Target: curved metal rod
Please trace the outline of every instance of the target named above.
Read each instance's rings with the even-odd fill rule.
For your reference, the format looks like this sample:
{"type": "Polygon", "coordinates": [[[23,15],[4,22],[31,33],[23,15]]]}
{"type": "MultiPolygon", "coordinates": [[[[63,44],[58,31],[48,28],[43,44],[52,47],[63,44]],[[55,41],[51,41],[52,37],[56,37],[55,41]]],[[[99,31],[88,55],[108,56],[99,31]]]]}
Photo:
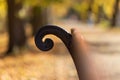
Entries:
{"type": "Polygon", "coordinates": [[[44,27],[40,28],[35,37],[35,43],[36,45],[40,50],[47,51],[51,49],[52,49],[52,48],[54,44],[52,40],[48,38],[46,39],[45,40],[44,42],[43,39],[46,35],[51,34],[52,34],[58,37],[63,41],[65,45],[68,49],[71,54],[71,38],[72,38],[71,34],[67,33],[66,31],[61,28],[57,26],[51,25],[45,25],[47,26],[42,26],[44,27]]]}

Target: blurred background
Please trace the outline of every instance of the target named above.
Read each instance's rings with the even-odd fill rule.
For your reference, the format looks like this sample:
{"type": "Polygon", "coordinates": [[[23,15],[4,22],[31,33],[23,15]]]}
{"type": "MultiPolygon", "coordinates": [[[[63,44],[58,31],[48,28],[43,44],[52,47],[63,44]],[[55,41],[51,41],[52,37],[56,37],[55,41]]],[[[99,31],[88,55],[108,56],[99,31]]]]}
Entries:
{"type": "Polygon", "coordinates": [[[34,36],[41,26],[48,24],[53,24],[61,27],[70,33],[70,29],[76,27],[80,29],[82,35],[85,37],[86,41],[90,47],[92,53],[95,57],[96,62],[100,67],[104,74],[102,75],[101,76],[101,80],[120,80],[120,62],[119,64],[120,58],[120,1],[118,0],[0,0],[0,80],[78,80],[78,78],[74,64],[69,53],[61,40],[56,37],[52,35],[45,36],[51,38],[54,40],[55,44],[53,49],[49,51],[45,52],[41,51],[37,49],[34,43],[34,36]]]}

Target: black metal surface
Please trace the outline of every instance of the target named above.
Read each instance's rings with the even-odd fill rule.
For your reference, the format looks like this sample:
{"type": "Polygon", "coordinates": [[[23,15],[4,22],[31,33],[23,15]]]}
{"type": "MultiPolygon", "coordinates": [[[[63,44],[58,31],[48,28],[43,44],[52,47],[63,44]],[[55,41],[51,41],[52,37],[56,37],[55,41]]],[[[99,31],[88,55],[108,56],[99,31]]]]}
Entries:
{"type": "Polygon", "coordinates": [[[71,38],[72,38],[71,34],[68,33],[63,29],[57,26],[53,25],[45,25],[47,26],[43,26],[42,29],[41,27],[35,36],[35,43],[38,48],[43,51],[47,51],[51,49],[52,49],[52,48],[54,45],[53,41],[51,39],[47,38],[46,38],[44,42],[43,39],[46,35],[51,34],[52,34],[60,38],[63,42],[70,52],[71,54],[71,48],[70,50],[71,46],[71,38]]]}

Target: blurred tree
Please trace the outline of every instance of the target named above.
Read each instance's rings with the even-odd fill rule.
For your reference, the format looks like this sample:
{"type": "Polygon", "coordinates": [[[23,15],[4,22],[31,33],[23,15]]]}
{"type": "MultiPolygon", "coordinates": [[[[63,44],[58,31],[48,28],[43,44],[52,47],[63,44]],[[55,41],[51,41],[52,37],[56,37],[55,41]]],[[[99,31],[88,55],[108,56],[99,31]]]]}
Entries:
{"type": "Polygon", "coordinates": [[[33,34],[34,36],[36,32],[40,26],[40,25],[44,25],[42,23],[41,17],[42,19],[41,15],[42,16],[41,12],[43,11],[41,10],[40,6],[35,6],[33,7],[32,8],[32,12],[31,23],[33,27],[33,34]]]}
{"type": "Polygon", "coordinates": [[[109,20],[106,14],[105,13],[104,9],[102,5],[101,4],[98,8],[97,21],[95,22],[99,23],[104,20],[109,20]]]}
{"type": "Polygon", "coordinates": [[[19,47],[23,47],[25,45],[26,39],[24,25],[24,19],[20,18],[19,13],[23,6],[23,4],[20,0],[19,2],[16,2],[15,7],[15,12],[14,10],[15,16],[15,22],[14,20],[15,26],[15,30],[14,28],[15,34],[14,32],[15,36],[14,34],[15,37],[15,41],[14,39],[15,42],[15,45],[19,47]],[[17,34],[16,32],[17,30],[17,34]]]}
{"type": "Polygon", "coordinates": [[[21,1],[17,2],[16,0],[7,0],[8,10],[8,15],[7,13],[8,21],[8,26],[9,40],[8,49],[6,54],[11,54],[11,53],[13,50],[14,46],[16,46],[20,48],[21,47],[25,44],[26,40],[25,33],[24,29],[23,20],[20,19],[18,15],[19,10],[22,8],[22,4],[21,1]]]}
{"type": "Polygon", "coordinates": [[[87,18],[88,20],[91,14],[92,12],[93,14],[93,12],[92,8],[94,3],[94,0],[78,0],[72,5],[74,9],[78,12],[82,20],[83,21],[87,21],[87,18]]]}
{"type": "Polygon", "coordinates": [[[119,0],[116,0],[114,6],[114,8],[112,9],[114,9],[112,18],[111,23],[111,27],[115,27],[116,26],[116,22],[117,18],[116,20],[119,9],[119,0]]]}
{"type": "Polygon", "coordinates": [[[15,0],[7,0],[8,10],[8,15],[7,13],[8,17],[8,26],[9,40],[8,49],[7,53],[12,52],[13,47],[14,43],[14,30],[13,32],[15,18],[15,12],[14,14],[15,8],[15,0]]]}
{"type": "Polygon", "coordinates": [[[32,11],[31,23],[33,28],[33,34],[34,36],[36,32],[40,27],[41,26],[45,25],[49,23],[49,16],[51,16],[50,13],[51,8],[50,10],[52,4],[56,4],[60,2],[60,3],[64,0],[36,0],[36,2],[34,1],[36,3],[31,3],[33,4],[32,11]]]}
{"type": "Polygon", "coordinates": [[[80,20],[80,13],[78,12],[71,6],[68,10],[67,15],[66,13],[65,18],[71,18],[76,20],[80,20]]]}
{"type": "Polygon", "coordinates": [[[48,15],[47,8],[42,8],[41,6],[37,5],[33,7],[32,8],[32,14],[31,23],[33,27],[33,35],[35,35],[35,34],[40,27],[41,26],[48,24],[48,15]]]}
{"type": "Polygon", "coordinates": [[[89,0],[88,3],[88,13],[89,15],[92,11],[92,6],[94,2],[94,0],[89,0]]]}
{"type": "Polygon", "coordinates": [[[94,0],[88,0],[88,6],[87,15],[88,23],[92,23],[92,25],[94,21],[92,15],[93,17],[93,12],[92,5],[94,4],[94,0]]]}

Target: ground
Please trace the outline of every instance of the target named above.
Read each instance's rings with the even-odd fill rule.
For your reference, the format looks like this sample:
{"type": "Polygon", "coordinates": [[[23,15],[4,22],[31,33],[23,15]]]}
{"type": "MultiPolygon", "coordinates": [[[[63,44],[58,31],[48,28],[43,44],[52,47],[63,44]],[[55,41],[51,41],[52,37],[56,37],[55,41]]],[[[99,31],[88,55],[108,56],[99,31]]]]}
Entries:
{"type": "MultiPolygon", "coordinates": [[[[34,39],[32,38],[31,37],[28,41],[29,48],[23,48],[22,51],[19,52],[19,51],[15,49],[16,56],[9,56],[0,59],[0,80],[78,80],[78,78],[75,67],[72,60],[70,55],[63,43],[59,39],[54,36],[51,35],[47,37],[51,37],[55,42],[55,45],[53,49],[49,51],[45,52],[41,51],[37,49],[34,43],[34,39]]],[[[85,24],[68,20],[63,20],[65,21],[59,21],[59,23],[57,22],[56,24],[61,26],[63,28],[69,32],[72,27],[79,27],[82,34],[85,38],[86,41],[90,47],[91,50],[93,55],[94,55],[96,63],[97,63],[103,72],[103,75],[101,75],[101,80],[119,80],[120,78],[120,62],[119,64],[120,58],[120,34],[119,30],[114,29],[116,30],[107,29],[109,30],[102,29],[96,26],[89,26],[85,24]]],[[[5,33],[1,34],[0,35],[0,52],[2,52],[6,50],[8,35],[5,33]]]]}

